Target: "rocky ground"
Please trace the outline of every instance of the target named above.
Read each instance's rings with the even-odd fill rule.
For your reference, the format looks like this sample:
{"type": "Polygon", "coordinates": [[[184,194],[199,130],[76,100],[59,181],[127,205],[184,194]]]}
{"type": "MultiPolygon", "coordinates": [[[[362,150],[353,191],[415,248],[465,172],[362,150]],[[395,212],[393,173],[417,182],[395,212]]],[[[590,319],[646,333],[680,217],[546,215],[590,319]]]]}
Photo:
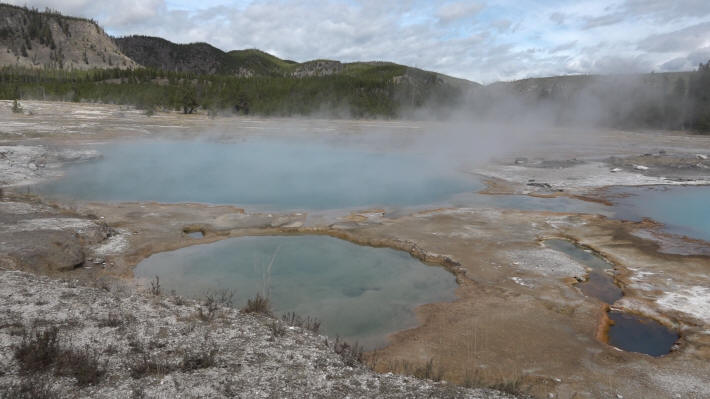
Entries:
{"type": "Polygon", "coordinates": [[[307,329],[258,314],[247,314],[227,306],[217,296],[198,302],[160,295],[155,288],[152,293],[139,293],[111,283],[98,288],[82,287],[72,280],[57,280],[2,268],[0,274],[0,398],[160,398],[164,397],[203,398],[339,397],[464,398],[513,398],[508,395],[490,390],[470,389],[403,376],[375,373],[357,361],[358,352],[340,342],[318,335],[307,329]]]}

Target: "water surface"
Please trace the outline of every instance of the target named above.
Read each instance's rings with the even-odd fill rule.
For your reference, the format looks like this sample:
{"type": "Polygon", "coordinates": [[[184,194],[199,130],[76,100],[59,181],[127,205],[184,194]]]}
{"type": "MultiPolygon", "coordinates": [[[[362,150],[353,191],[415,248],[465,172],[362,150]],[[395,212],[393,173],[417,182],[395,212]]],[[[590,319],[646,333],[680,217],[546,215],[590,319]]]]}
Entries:
{"type": "Polygon", "coordinates": [[[631,314],[616,311],[612,311],[607,314],[614,324],[610,327],[608,335],[609,340],[609,344],[627,351],[642,353],[657,357],[668,354],[674,344],[679,338],[678,334],[659,323],[651,319],[631,314]]]}
{"type": "Polygon", "coordinates": [[[653,187],[621,188],[616,188],[611,191],[613,198],[616,217],[628,220],[639,220],[643,218],[650,218],[664,224],[664,229],[669,232],[707,241],[710,241],[710,186],[654,186],[653,187]]]}
{"type": "Polygon", "coordinates": [[[564,253],[573,259],[589,268],[588,279],[575,285],[583,292],[585,296],[594,298],[611,305],[623,296],[623,292],[615,283],[613,277],[608,273],[613,273],[614,266],[606,260],[589,249],[585,249],[570,241],[561,239],[548,239],[543,242],[548,247],[564,253]]]}
{"type": "Polygon", "coordinates": [[[335,209],[367,206],[410,205],[427,204],[443,200],[454,194],[481,189],[482,184],[472,176],[458,172],[449,165],[429,160],[426,156],[396,151],[380,152],[363,146],[337,145],[314,139],[296,138],[250,138],[245,140],[224,142],[188,140],[142,140],[109,144],[98,147],[104,156],[100,161],[69,166],[64,177],[38,187],[41,193],[94,201],[153,201],[173,203],[185,202],[248,205],[269,209],[335,209]]]}
{"type": "Polygon", "coordinates": [[[274,237],[234,238],[211,244],[193,246],[170,252],[156,254],[139,263],[134,272],[137,277],[151,278],[159,275],[161,284],[168,291],[173,290],[182,295],[200,298],[208,291],[229,290],[235,293],[236,304],[242,306],[259,292],[269,291],[276,313],[295,312],[302,316],[314,316],[322,321],[321,331],[333,337],[339,335],[352,342],[357,341],[369,348],[374,348],[386,343],[387,334],[417,325],[414,310],[417,305],[452,300],[456,284],[454,276],[442,268],[423,264],[406,253],[390,249],[365,247],[325,236],[306,236],[274,237]]]}

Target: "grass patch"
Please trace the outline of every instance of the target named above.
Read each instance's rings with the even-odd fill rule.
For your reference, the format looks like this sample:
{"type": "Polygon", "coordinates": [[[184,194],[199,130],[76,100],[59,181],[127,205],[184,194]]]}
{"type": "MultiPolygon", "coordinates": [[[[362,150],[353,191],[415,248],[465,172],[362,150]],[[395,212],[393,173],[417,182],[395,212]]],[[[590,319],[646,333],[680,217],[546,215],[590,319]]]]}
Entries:
{"type": "Polygon", "coordinates": [[[305,318],[300,317],[294,312],[290,312],[282,315],[282,320],[288,325],[306,329],[313,332],[313,333],[318,334],[320,329],[321,322],[317,318],[313,318],[309,316],[305,318]]]}
{"type": "Polygon", "coordinates": [[[189,351],[184,355],[179,368],[184,372],[187,372],[211,367],[215,365],[215,360],[218,350],[215,346],[210,348],[202,348],[196,351],[189,351]]]}
{"type": "Polygon", "coordinates": [[[35,328],[31,331],[24,334],[22,342],[14,348],[14,357],[18,361],[23,372],[32,374],[45,371],[51,367],[57,359],[60,353],[59,340],[59,329],[53,326],[45,329],[39,329],[35,328]]]}
{"type": "Polygon", "coordinates": [[[74,377],[79,385],[86,385],[95,384],[100,381],[105,372],[105,368],[98,359],[98,355],[87,347],[83,349],[71,349],[62,351],[61,355],[57,360],[54,368],[56,376],[65,376],[74,377]]]}
{"type": "Polygon", "coordinates": [[[59,328],[54,325],[43,329],[33,328],[30,332],[25,334],[21,343],[14,348],[14,357],[18,362],[23,373],[33,375],[53,369],[56,376],[67,376],[74,377],[79,385],[96,384],[103,375],[105,371],[100,362],[97,354],[87,348],[83,349],[65,348],[60,347],[59,328]]]}
{"type": "Polygon", "coordinates": [[[31,378],[24,378],[20,381],[4,387],[0,387],[0,399],[61,399],[61,396],[54,390],[46,377],[35,377],[31,378]]]}
{"type": "Polygon", "coordinates": [[[154,356],[144,353],[141,355],[134,359],[127,364],[132,378],[137,379],[152,375],[165,375],[177,369],[165,359],[161,359],[156,356],[154,356]]]}
{"type": "Polygon", "coordinates": [[[123,322],[123,318],[119,312],[109,311],[107,318],[99,320],[98,326],[102,328],[107,327],[112,327],[110,328],[118,327],[122,326],[123,322]]]}

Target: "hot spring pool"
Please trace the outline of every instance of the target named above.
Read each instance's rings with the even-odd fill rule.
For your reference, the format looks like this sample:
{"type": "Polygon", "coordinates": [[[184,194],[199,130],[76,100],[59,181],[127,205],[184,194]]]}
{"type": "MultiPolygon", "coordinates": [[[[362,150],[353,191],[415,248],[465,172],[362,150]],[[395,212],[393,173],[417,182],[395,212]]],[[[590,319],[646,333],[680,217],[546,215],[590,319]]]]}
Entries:
{"type": "Polygon", "coordinates": [[[172,203],[189,202],[251,206],[273,210],[296,209],[312,210],[395,205],[403,206],[427,204],[447,199],[454,194],[478,190],[483,186],[475,177],[458,172],[450,165],[432,161],[425,156],[396,151],[378,152],[363,146],[333,145],[321,140],[299,138],[249,138],[241,141],[224,142],[201,140],[142,140],[109,144],[98,147],[104,157],[100,160],[68,167],[63,178],[39,186],[37,190],[46,195],[93,201],[152,201],[172,203]]]}
{"type": "Polygon", "coordinates": [[[333,337],[339,335],[352,343],[357,341],[369,350],[385,344],[387,335],[396,331],[413,327],[417,324],[414,309],[417,305],[453,300],[456,284],[454,276],[442,268],[423,264],[406,253],[390,249],[365,247],[325,236],[279,236],[234,238],[211,244],[193,246],[170,252],[156,254],[144,260],[134,270],[135,276],[149,279],[158,276],[165,291],[175,290],[178,294],[198,298],[203,297],[209,291],[229,290],[235,294],[235,305],[242,306],[259,292],[269,291],[275,313],[280,314],[294,312],[301,316],[312,316],[322,320],[321,332],[333,337]],[[274,261],[269,271],[272,256],[274,261]]]}
{"type": "Polygon", "coordinates": [[[639,220],[645,217],[663,223],[666,231],[677,234],[685,235],[693,238],[710,241],[710,186],[684,186],[680,187],[656,186],[650,187],[628,188],[619,188],[611,191],[615,204],[614,208],[617,218],[632,220],[639,220]]]}

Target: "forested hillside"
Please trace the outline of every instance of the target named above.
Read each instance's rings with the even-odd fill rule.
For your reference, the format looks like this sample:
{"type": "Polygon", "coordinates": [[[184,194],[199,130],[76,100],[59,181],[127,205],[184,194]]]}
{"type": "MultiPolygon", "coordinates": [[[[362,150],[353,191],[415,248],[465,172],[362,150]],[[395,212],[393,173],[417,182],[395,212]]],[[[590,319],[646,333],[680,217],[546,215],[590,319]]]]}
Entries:
{"type": "Polygon", "coordinates": [[[34,99],[99,102],[134,105],[149,112],[160,109],[175,110],[190,113],[200,110],[214,114],[225,112],[281,116],[321,114],[344,117],[397,117],[405,111],[425,106],[444,112],[456,105],[463,94],[461,90],[434,80],[418,85],[405,81],[396,81],[395,76],[407,76],[401,66],[382,65],[361,71],[345,74],[296,78],[280,76],[241,77],[222,75],[198,75],[150,69],[125,70],[113,69],[82,71],[47,70],[7,67],[0,69],[0,99],[34,99]]]}
{"type": "Polygon", "coordinates": [[[9,65],[36,68],[80,69],[103,68],[133,68],[138,65],[120,51],[114,42],[94,21],[64,16],[55,11],[47,10],[43,12],[22,7],[17,7],[0,3],[0,65],[9,65]]]}

